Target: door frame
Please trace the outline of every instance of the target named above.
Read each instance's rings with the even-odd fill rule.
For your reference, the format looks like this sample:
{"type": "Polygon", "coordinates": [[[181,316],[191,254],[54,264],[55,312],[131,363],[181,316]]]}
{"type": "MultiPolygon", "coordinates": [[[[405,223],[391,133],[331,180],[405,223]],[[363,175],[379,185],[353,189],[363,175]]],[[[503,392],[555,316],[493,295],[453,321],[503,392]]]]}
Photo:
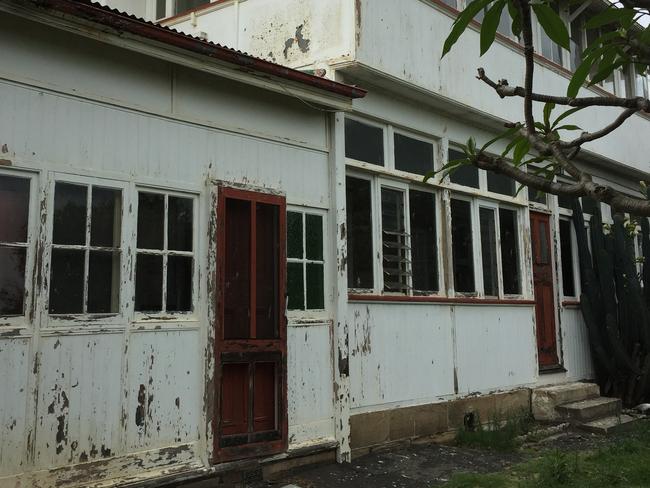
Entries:
{"type": "MultiPolygon", "coordinates": [[[[216,314],[213,326],[215,335],[214,344],[214,407],[212,419],[213,454],[212,459],[213,464],[274,454],[286,451],[288,444],[288,435],[287,366],[286,274],[286,196],[259,189],[245,189],[217,184],[217,220],[215,232],[216,252],[216,269],[215,273],[216,293],[216,314]],[[230,340],[233,344],[225,350],[224,343],[224,294],[226,258],[225,254],[226,212],[226,202],[228,198],[275,205],[279,207],[278,224],[279,246],[278,273],[278,339],[259,339],[254,350],[245,343],[250,340],[230,340]],[[226,352],[229,356],[251,354],[261,358],[278,352],[281,356],[279,363],[279,375],[277,423],[280,438],[268,441],[255,442],[231,447],[221,447],[222,377],[222,357],[226,352]]],[[[255,277],[251,275],[251,282],[255,284],[255,277]]]]}
{"type": "Polygon", "coordinates": [[[553,306],[553,312],[552,314],[555,325],[555,346],[556,364],[543,367],[540,365],[539,348],[537,337],[537,321],[535,316],[535,336],[538,373],[542,374],[549,372],[564,371],[563,366],[563,356],[561,334],[561,319],[559,306],[560,302],[559,291],[557,267],[558,253],[557,246],[558,232],[557,228],[558,224],[558,215],[554,212],[547,211],[536,208],[529,208],[529,227],[531,251],[531,273],[532,295],[535,305],[535,315],[536,313],[537,301],[535,295],[534,273],[535,259],[535,251],[532,237],[533,225],[533,214],[541,215],[548,218],[549,244],[553,306]]]}

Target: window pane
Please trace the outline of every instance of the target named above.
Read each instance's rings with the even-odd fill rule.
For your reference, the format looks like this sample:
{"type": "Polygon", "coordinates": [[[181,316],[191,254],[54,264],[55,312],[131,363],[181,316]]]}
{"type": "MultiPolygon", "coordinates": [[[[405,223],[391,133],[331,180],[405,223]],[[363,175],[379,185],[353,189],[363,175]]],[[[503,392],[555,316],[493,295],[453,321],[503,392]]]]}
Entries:
{"type": "Polygon", "coordinates": [[[413,290],[423,292],[434,292],[438,290],[436,227],[435,198],[432,193],[410,190],[409,195],[410,228],[411,234],[412,272],[413,290]]]}
{"type": "MultiPolygon", "coordinates": [[[[541,52],[544,57],[562,66],[562,50],[560,46],[552,41],[548,36],[540,24],[539,28],[540,32],[541,44],[541,52]]],[[[552,5],[552,6],[557,13],[557,7],[552,5]]]]}
{"type": "Polygon", "coordinates": [[[520,269],[518,251],[518,236],[517,213],[513,210],[500,208],[499,211],[500,235],[501,255],[503,274],[503,285],[505,294],[520,294],[521,290],[519,277],[520,273],[520,269]]]}
{"type": "Polygon", "coordinates": [[[21,315],[24,313],[25,277],[26,249],[0,247],[0,316],[13,315],[21,315]]]}
{"type": "Polygon", "coordinates": [[[119,310],[119,296],[120,256],[119,252],[91,251],[89,257],[88,294],[88,302],[87,309],[88,313],[117,313],[119,310]]]}
{"type": "Polygon", "coordinates": [[[346,177],[346,189],[348,257],[348,288],[363,288],[368,289],[373,287],[373,266],[372,257],[373,253],[372,238],[371,199],[371,190],[370,181],[346,177]]]}
{"type": "Polygon", "coordinates": [[[506,195],[510,196],[514,196],[516,191],[515,188],[515,181],[511,178],[505,175],[489,171],[488,170],[487,175],[487,179],[488,191],[506,195]]]}
{"type": "Polygon", "coordinates": [[[150,255],[138,253],[136,260],[136,283],[135,306],[135,311],[158,312],[162,310],[163,266],[163,260],[162,256],[150,255]]]}
{"type": "MultiPolygon", "coordinates": [[[[451,173],[449,177],[451,182],[457,184],[474,188],[479,188],[479,177],[478,168],[472,165],[463,165],[451,173]]],[[[448,161],[452,161],[465,158],[464,153],[449,148],[448,155],[448,161]]]]}
{"type": "Polygon", "coordinates": [[[346,157],[349,158],[382,166],[384,165],[384,146],[383,129],[380,127],[371,126],[357,121],[345,118],[345,149],[346,157]]]}
{"type": "Polygon", "coordinates": [[[54,314],[75,314],[83,312],[84,279],[85,255],[84,251],[73,250],[53,249],[51,259],[50,293],[49,302],[49,313],[54,314]]]}
{"type": "Polygon", "coordinates": [[[287,263],[287,282],[288,304],[287,306],[288,310],[304,310],[305,306],[304,301],[304,290],[303,263],[287,263]]]}
{"type": "Polygon", "coordinates": [[[396,169],[421,175],[424,175],[433,169],[433,144],[415,139],[396,133],[394,137],[395,165],[396,169]]]}
{"type": "Polygon", "coordinates": [[[528,197],[529,201],[538,203],[544,205],[548,205],[547,198],[547,194],[543,192],[541,192],[531,188],[528,188],[528,197]]]}
{"type": "Polygon", "coordinates": [[[382,226],[382,244],[384,291],[406,292],[408,287],[407,276],[407,261],[406,236],[404,222],[404,195],[402,191],[382,188],[381,192],[382,226]]]}
{"type": "Polygon", "coordinates": [[[138,195],[138,208],[137,247],[143,249],[163,249],[164,243],[164,195],[141,192],[138,195]]]}
{"type": "Polygon", "coordinates": [[[167,272],[167,289],[166,308],[168,312],[188,312],[192,310],[192,290],[193,258],[188,256],[176,256],[168,255],[167,272]]]}
{"type": "Polygon", "coordinates": [[[187,10],[192,9],[201,5],[206,4],[210,2],[210,0],[175,0],[175,14],[181,13],[187,10]]]}
{"type": "Polygon", "coordinates": [[[86,245],[87,190],[89,189],[85,186],[62,183],[56,183],[55,192],[54,209],[53,240],[53,244],[86,245]]]}
{"type": "Polygon", "coordinates": [[[575,287],[573,263],[573,253],[571,237],[571,222],[567,220],[560,220],[559,226],[560,234],[560,244],[562,271],[563,287],[563,296],[575,297],[575,287]]]}
{"type": "Polygon", "coordinates": [[[193,247],[193,200],[189,198],[184,198],[169,196],[168,199],[168,249],[180,251],[192,251],[193,247]]]}
{"type": "Polygon", "coordinates": [[[558,195],[558,206],[565,209],[572,210],[572,205],[573,197],[571,197],[563,195],[558,195]]]}
{"type": "Polygon", "coordinates": [[[311,263],[307,263],[306,266],[307,292],[307,309],[324,309],[324,268],[323,264],[311,263]]]}
{"type": "Polygon", "coordinates": [[[29,203],[30,181],[26,178],[12,177],[0,175],[0,242],[27,242],[28,229],[29,203]]]}
{"type": "Polygon", "coordinates": [[[160,19],[165,17],[166,15],[166,0],[156,0],[156,19],[160,19]]]}
{"type": "Polygon", "coordinates": [[[460,292],[475,292],[475,287],[473,261],[472,236],[471,207],[469,202],[461,200],[451,199],[451,206],[452,230],[452,251],[455,291],[460,292]]]}
{"type": "Polygon", "coordinates": [[[276,205],[256,203],[256,221],[257,225],[256,236],[256,318],[257,338],[277,338],[278,326],[279,278],[278,260],[279,256],[279,207],[276,205]]]}
{"type": "Polygon", "coordinates": [[[294,258],[303,259],[303,214],[295,212],[287,212],[287,258],[294,258]]]}
{"type": "Polygon", "coordinates": [[[306,214],[305,218],[306,220],[306,258],[312,260],[323,260],[323,221],[322,216],[310,214],[306,214]]]}
{"type": "Polygon", "coordinates": [[[226,199],[226,228],[225,257],[224,310],[224,339],[248,338],[250,334],[250,258],[251,202],[242,200],[226,199]]]}
{"type": "Polygon", "coordinates": [[[112,189],[93,187],[92,191],[91,214],[91,245],[105,247],[120,247],[121,217],[121,191],[112,189]]]}
{"type": "Polygon", "coordinates": [[[494,210],[486,208],[480,208],[479,212],[480,222],[482,261],[484,288],[484,292],[486,296],[498,296],[497,258],[496,243],[496,235],[495,214],[494,210]]]}

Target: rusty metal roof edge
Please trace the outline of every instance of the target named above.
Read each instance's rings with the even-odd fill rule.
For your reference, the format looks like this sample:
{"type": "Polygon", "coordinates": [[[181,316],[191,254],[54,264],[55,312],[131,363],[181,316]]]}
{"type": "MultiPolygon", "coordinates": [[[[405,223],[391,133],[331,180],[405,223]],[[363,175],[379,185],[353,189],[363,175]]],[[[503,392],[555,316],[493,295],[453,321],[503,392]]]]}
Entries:
{"type": "Polygon", "coordinates": [[[231,48],[182,33],[178,31],[96,3],[91,0],[29,0],[35,5],[41,8],[49,9],[112,28],[118,31],[125,32],[151,40],[167,44],[194,53],[254,71],[284,79],[350,99],[363,98],[368,92],[361,88],[319,77],[267,61],[231,48]]]}

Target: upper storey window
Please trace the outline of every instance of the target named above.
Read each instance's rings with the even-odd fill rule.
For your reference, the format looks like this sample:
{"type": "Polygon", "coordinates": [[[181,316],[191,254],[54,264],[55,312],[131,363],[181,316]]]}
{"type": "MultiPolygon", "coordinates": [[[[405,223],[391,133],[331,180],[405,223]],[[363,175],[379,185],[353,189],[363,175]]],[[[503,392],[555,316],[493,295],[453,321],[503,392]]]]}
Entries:
{"type": "Polygon", "coordinates": [[[345,118],[345,149],[346,157],[355,160],[380,166],[384,166],[384,129],[379,126],[372,125],[348,118],[345,118]]]}
{"type": "Polygon", "coordinates": [[[156,0],[156,18],[159,19],[172,16],[177,15],[200,6],[206,4],[210,3],[210,0],[156,0]]]}

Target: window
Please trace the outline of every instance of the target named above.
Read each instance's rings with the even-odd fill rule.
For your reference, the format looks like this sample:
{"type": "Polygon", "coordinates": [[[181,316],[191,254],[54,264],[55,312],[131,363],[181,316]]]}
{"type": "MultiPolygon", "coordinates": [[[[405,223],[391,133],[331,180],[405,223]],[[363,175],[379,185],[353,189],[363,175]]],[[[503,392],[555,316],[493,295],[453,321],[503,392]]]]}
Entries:
{"type": "Polygon", "coordinates": [[[436,212],[435,197],[433,193],[410,189],[409,194],[409,206],[411,249],[412,277],[412,287],[414,294],[431,294],[437,292],[439,288],[438,281],[438,257],[436,235],[436,212]]]}
{"type": "MultiPolygon", "coordinates": [[[[557,64],[562,65],[562,48],[557,44],[551,40],[544,30],[541,25],[537,22],[541,47],[540,51],[542,55],[549,60],[557,64]]],[[[550,6],[557,12],[557,5],[551,4],[550,6]]]]}
{"type": "Polygon", "coordinates": [[[373,289],[373,247],[371,201],[371,181],[352,177],[346,177],[346,200],[348,233],[347,231],[348,254],[348,287],[355,289],[373,289]]]}
{"type": "Polygon", "coordinates": [[[193,9],[202,5],[210,3],[211,0],[156,0],[156,18],[160,19],[183,13],[191,9],[193,9]]]}
{"type": "Polygon", "coordinates": [[[0,174],[0,238],[0,316],[22,316],[25,311],[25,280],[27,256],[29,237],[28,226],[29,222],[30,178],[10,176],[5,174],[0,174]]]}
{"type": "Polygon", "coordinates": [[[475,286],[474,274],[472,209],[470,201],[455,199],[451,199],[451,227],[454,288],[456,292],[467,293],[473,293],[476,291],[475,286]]]}
{"type": "MultiPolygon", "coordinates": [[[[479,173],[478,168],[472,165],[462,165],[451,173],[449,178],[452,183],[473,188],[479,188],[479,173]]],[[[459,151],[452,149],[448,149],[448,161],[452,161],[466,158],[465,154],[459,151]]]]}
{"type": "Polygon", "coordinates": [[[571,221],[566,219],[561,219],[559,223],[560,242],[561,264],[562,275],[563,295],[566,297],[576,297],[576,291],[574,271],[573,253],[572,232],[571,221]]]}
{"type": "Polygon", "coordinates": [[[346,157],[352,159],[381,166],[384,166],[384,132],[383,128],[363,123],[346,117],[345,122],[345,149],[346,157]]]}
{"type": "Polygon", "coordinates": [[[434,160],[434,149],[433,144],[406,136],[395,132],[394,137],[394,147],[395,169],[420,175],[424,175],[433,170],[434,160]]]}
{"type": "Polygon", "coordinates": [[[406,293],[409,287],[408,275],[410,267],[408,260],[407,245],[407,238],[404,214],[404,192],[388,188],[381,188],[382,250],[384,291],[406,293]]]}
{"type": "Polygon", "coordinates": [[[451,227],[454,288],[457,293],[481,293],[480,282],[477,282],[478,276],[482,277],[482,296],[497,297],[522,294],[520,255],[519,248],[519,233],[518,212],[514,209],[501,206],[495,202],[452,198],[451,203],[451,227]],[[478,214],[478,228],[473,222],[473,214],[476,210],[478,214]],[[475,237],[479,246],[478,250],[473,247],[475,237]],[[477,261],[474,256],[474,252],[480,253],[477,261]]]}
{"type": "Polygon", "coordinates": [[[50,274],[49,314],[116,314],[119,310],[121,243],[122,190],[103,186],[61,182],[57,182],[55,186],[50,274]]]}
{"type": "Polygon", "coordinates": [[[322,215],[317,214],[289,211],[287,215],[287,276],[288,310],[321,310],[325,308],[324,295],[324,267],[323,230],[324,220],[322,215]]]}
{"type": "Polygon", "coordinates": [[[194,233],[194,199],[171,194],[140,191],[138,197],[137,246],[135,286],[135,310],[139,312],[155,313],[160,312],[190,312],[193,308],[194,233]]]}
{"type": "Polygon", "coordinates": [[[487,171],[487,183],[488,191],[514,197],[516,192],[515,181],[511,178],[505,175],[493,172],[494,171],[487,171]]]}

